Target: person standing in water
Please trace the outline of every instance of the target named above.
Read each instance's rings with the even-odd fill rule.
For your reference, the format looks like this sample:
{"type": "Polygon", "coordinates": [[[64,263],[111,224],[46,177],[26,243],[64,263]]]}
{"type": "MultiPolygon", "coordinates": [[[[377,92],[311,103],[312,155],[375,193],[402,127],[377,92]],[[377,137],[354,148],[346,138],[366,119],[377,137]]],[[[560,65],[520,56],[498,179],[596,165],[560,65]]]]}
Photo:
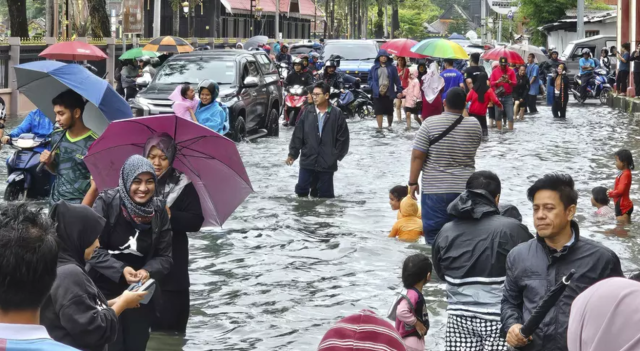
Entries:
{"type": "Polygon", "coordinates": [[[368,76],[368,84],[371,88],[374,111],[377,120],[378,130],[382,132],[383,116],[387,116],[388,126],[390,129],[393,122],[394,102],[395,98],[402,99],[402,88],[400,79],[397,70],[393,65],[393,61],[386,50],[381,49],[378,54],[368,76]]]}
{"type": "Polygon", "coordinates": [[[620,149],[615,154],[615,163],[616,167],[620,172],[615,181],[614,189],[608,191],[607,195],[614,201],[616,218],[620,221],[627,223],[630,221],[630,217],[633,212],[634,207],[629,195],[631,186],[632,178],[631,170],[634,170],[634,163],[632,155],[630,151],[626,149],[620,149]]]}
{"type": "Polygon", "coordinates": [[[527,106],[530,114],[538,114],[537,105],[537,97],[539,94],[540,87],[539,84],[539,68],[535,61],[535,55],[531,53],[528,56],[528,63],[526,69],[528,78],[530,81],[530,86],[527,98],[527,106]]]}
{"type": "MultiPolygon", "coordinates": [[[[566,110],[569,100],[569,92],[571,89],[571,85],[569,79],[566,74],[565,65],[561,64],[557,67],[557,71],[553,78],[553,87],[554,103],[552,107],[553,118],[566,118],[566,110]]],[[[546,92],[551,94],[551,91],[546,92]]]]}
{"type": "Polygon", "coordinates": [[[490,78],[491,86],[503,105],[503,109],[502,111],[496,106],[494,106],[496,124],[498,129],[502,131],[502,112],[505,111],[508,123],[508,129],[513,131],[513,111],[514,113],[513,104],[513,100],[512,96],[513,88],[517,83],[515,72],[508,67],[508,61],[506,57],[501,57],[499,61],[499,67],[493,70],[490,78]]]}

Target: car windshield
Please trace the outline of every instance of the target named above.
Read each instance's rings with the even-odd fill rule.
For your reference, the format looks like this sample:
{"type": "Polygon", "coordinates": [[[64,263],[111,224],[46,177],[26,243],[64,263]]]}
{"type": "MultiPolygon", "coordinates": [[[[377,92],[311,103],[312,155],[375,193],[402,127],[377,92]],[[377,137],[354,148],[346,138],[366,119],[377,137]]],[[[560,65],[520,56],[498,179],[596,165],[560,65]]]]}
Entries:
{"type": "Polygon", "coordinates": [[[313,51],[314,51],[312,47],[308,46],[296,46],[298,47],[293,47],[291,48],[289,53],[292,55],[308,54],[313,51]]]}
{"type": "Polygon", "coordinates": [[[233,84],[235,80],[235,61],[221,60],[219,57],[202,59],[198,58],[177,60],[170,61],[165,63],[158,73],[155,79],[155,83],[162,84],[183,84],[188,83],[193,84],[197,84],[206,79],[214,81],[220,84],[233,84]]]}
{"type": "Polygon", "coordinates": [[[349,43],[348,45],[344,44],[332,45],[326,45],[323,52],[323,56],[326,61],[331,55],[338,55],[344,58],[342,60],[364,60],[368,59],[372,60],[377,57],[378,51],[375,45],[370,43],[362,44],[355,44],[349,43]]]}
{"type": "Polygon", "coordinates": [[[569,44],[564,51],[562,55],[563,56],[569,58],[570,58],[575,46],[575,44],[569,44]]]}

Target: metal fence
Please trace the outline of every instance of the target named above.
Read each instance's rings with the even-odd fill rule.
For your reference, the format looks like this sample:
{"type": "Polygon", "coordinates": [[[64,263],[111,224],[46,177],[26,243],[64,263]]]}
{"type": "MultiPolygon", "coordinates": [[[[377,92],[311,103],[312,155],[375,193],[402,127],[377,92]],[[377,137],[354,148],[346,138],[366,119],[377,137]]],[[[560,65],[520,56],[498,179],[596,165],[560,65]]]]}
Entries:
{"type": "Polygon", "coordinates": [[[10,57],[9,52],[10,47],[5,45],[1,45],[0,48],[0,89],[5,89],[9,87],[9,61],[10,57]]]}

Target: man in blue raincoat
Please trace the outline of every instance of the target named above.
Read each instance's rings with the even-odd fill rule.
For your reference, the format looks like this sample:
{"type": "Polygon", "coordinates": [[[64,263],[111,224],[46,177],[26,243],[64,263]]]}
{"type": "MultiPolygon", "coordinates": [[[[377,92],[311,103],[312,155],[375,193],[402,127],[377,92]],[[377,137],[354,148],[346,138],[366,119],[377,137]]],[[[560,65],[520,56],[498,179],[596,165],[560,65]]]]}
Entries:
{"type": "MultiPolygon", "coordinates": [[[[25,133],[33,133],[36,137],[45,138],[50,135],[53,130],[54,126],[50,119],[45,116],[43,112],[36,108],[35,110],[31,111],[19,126],[3,137],[4,131],[0,129],[0,136],[2,136],[0,140],[3,145],[8,143],[12,138],[16,138],[25,133]]],[[[43,146],[41,150],[35,149],[40,152],[45,149],[43,146]]]]}
{"type": "Polygon", "coordinates": [[[402,99],[402,88],[396,67],[393,64],[393,60],[386,50],[380,49],[374,64],[371,69],[368,78],[368,84],[371,88],[373,101],[374,113],[376,115],[378,126],[378,131],[382,131],[383,116],[387,115],[388,125],[390,129],[393,121],[394,103],[395,98],[402,99]]]}

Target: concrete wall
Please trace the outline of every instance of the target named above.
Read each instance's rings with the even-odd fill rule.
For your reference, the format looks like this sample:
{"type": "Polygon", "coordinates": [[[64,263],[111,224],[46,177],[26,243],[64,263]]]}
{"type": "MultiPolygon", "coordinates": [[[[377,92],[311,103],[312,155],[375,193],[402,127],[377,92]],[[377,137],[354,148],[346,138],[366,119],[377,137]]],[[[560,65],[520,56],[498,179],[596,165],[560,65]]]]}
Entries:
{"type": "MultiPolygon", "coordinates": [[[[637,0],[618,0],[618,18],[620,19],[617,24],[617,36],[618,40],[617,45],[619,48],[623,43],[630,42],[631,44],[631,49],[634,50],[640,38],[640,6],[637,2],[637,0]]],[[[632,69],[629,79],[629,86],[635,89],[640,89],[640,87],[634,87],[633,71],[632,69]]]]}
{"type": "MultiPolygon", "coordinates": [[[[577,33],[574,31],[557,30],[559,31],[550,32],[548,36],[548,43],[549,47],[555,46],[558,51],[562,53],[568,44],[572,41],[577,39],[577,33]]],[[[615,21],[614,22],[604,23],[585,23],[585,31],[594,30],[599,30],[601,35],[617,35],[617,25],[615,21]]]]}

